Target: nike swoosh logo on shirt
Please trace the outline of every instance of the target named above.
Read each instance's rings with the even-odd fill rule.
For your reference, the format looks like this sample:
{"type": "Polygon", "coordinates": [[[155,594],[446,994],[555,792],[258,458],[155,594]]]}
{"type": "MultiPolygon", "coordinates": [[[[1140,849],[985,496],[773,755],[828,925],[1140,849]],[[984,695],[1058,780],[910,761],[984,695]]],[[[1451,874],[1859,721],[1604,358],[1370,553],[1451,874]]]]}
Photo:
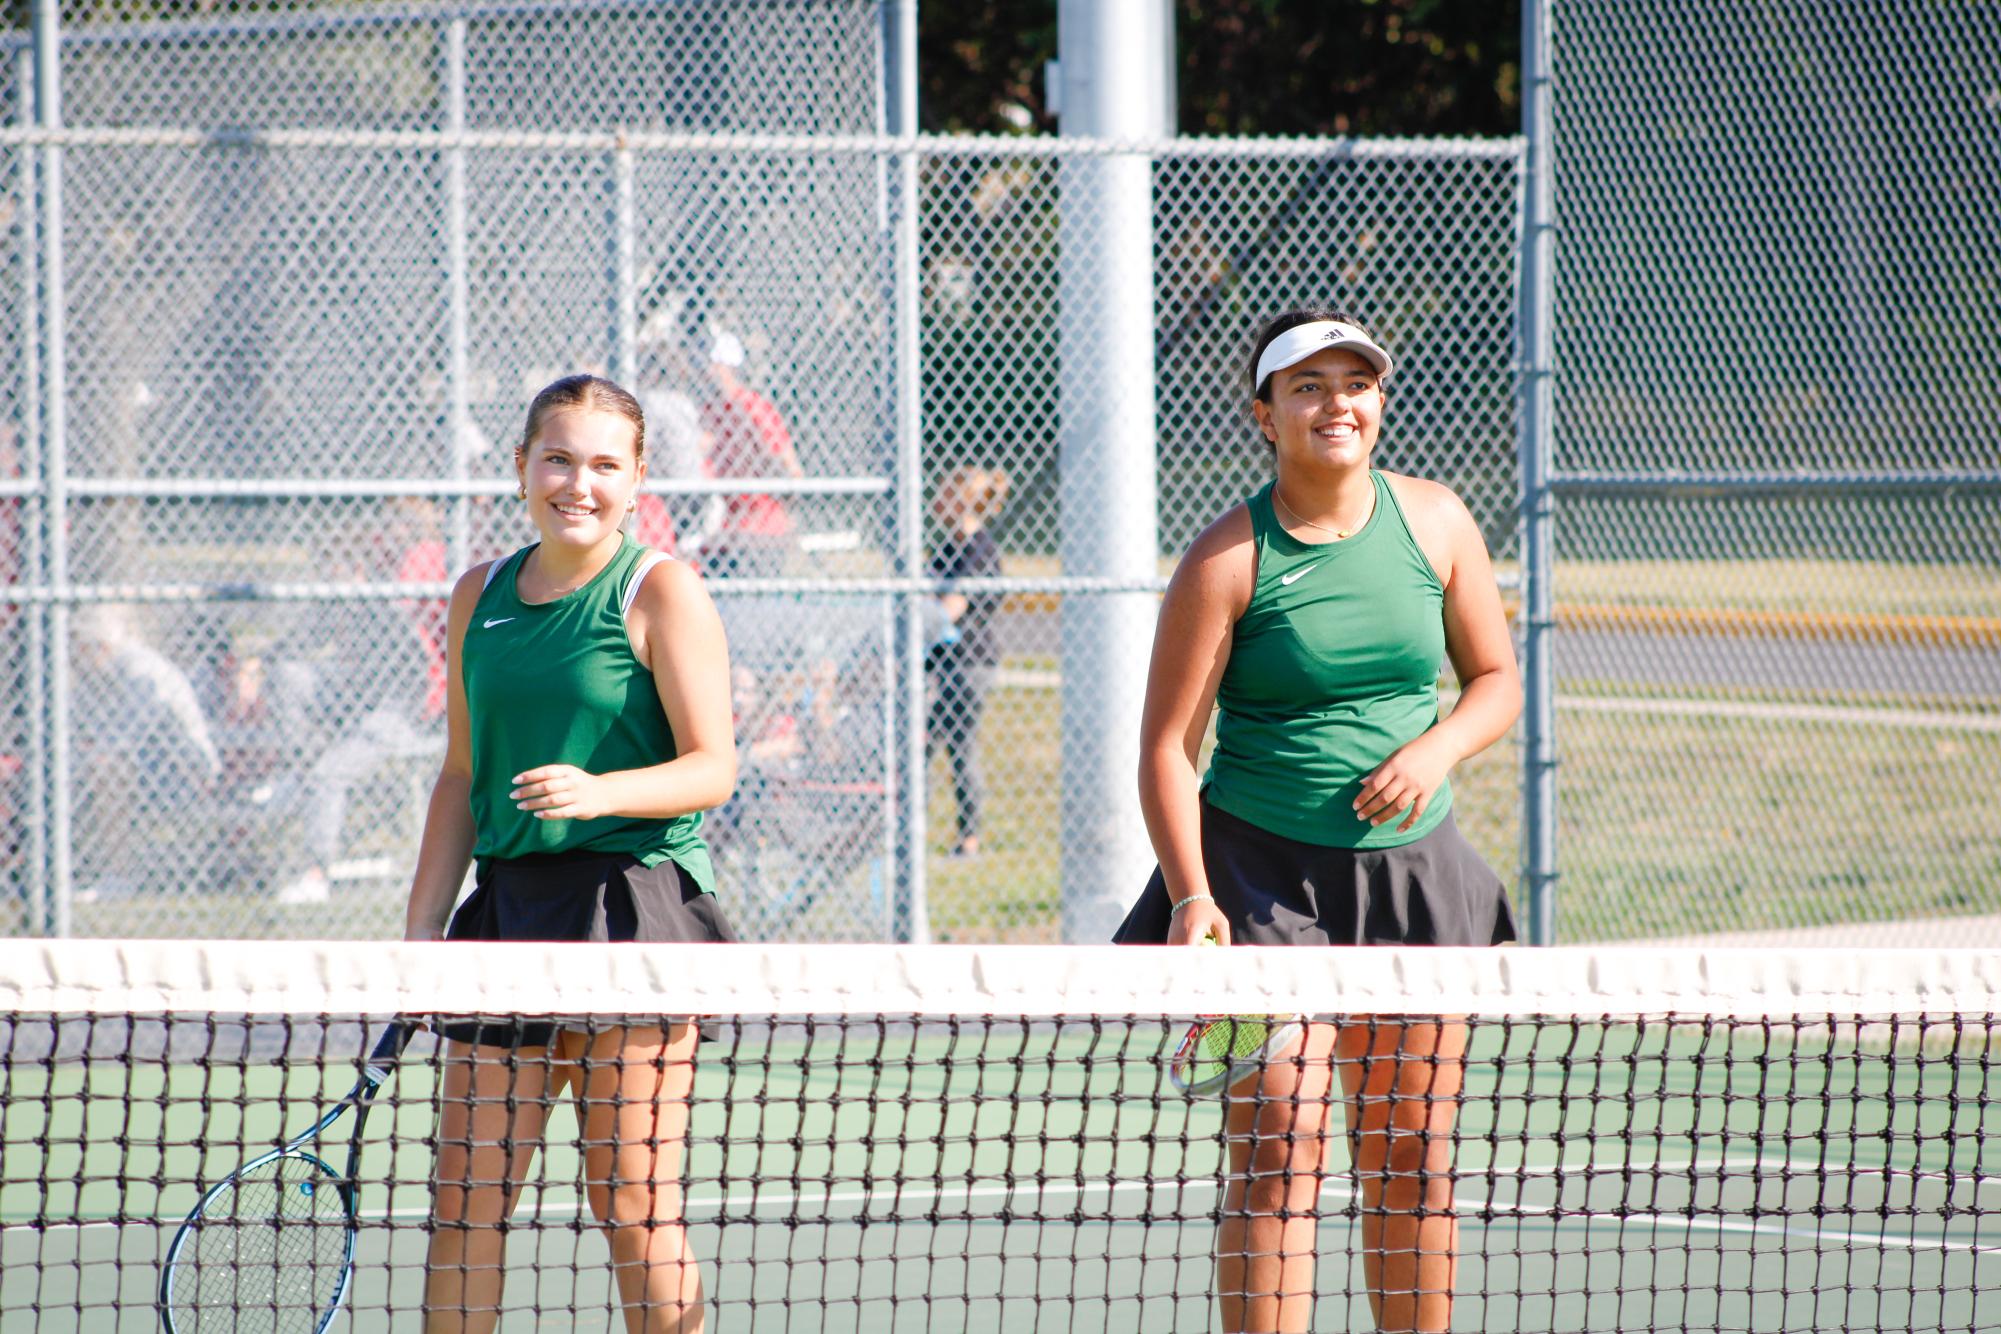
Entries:
{"type": "Polygon", "coordinates": [[[487,619],[484,623],[484,628],[491,628],[497,625],[506,623],[518,618],[510,617],[505,618],[499,618],[487,619]]]}
{"type": "Polygon", "coordinates": [[[1282,585],[1290,585],[1317,567],[1318,561],[1315,565],[1281,576],[1280,581],[1282,585]]]}

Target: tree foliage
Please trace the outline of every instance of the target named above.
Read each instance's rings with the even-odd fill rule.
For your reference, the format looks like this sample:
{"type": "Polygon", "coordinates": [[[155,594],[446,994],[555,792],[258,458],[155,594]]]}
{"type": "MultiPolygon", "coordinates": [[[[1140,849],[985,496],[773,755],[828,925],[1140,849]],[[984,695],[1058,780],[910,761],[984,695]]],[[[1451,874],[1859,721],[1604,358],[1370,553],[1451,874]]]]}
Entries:
{"type": "MultiPolygon", "coordinates": [[[[1507,135],[1519,129],[1520,0],[1176,0],[1178,127],[1183,134],[1372,135],[1507,135]]],[[[1044,65],[1057,54],[1057,0],[932,0],[920,4],[921,115],[925,129],[943,132],[1004,132],[1056,128],[1046,97],[1044,65]]]]}

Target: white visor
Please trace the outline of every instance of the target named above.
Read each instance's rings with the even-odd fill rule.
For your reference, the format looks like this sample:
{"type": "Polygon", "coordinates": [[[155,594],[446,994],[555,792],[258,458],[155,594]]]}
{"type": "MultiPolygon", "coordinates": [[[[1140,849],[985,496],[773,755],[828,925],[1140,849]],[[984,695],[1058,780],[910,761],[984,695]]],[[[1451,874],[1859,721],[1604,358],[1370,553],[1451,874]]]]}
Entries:
{"type": "Polygon", "coordinates": [[[1328,348],[1340,348],[1355,352],[1374,367],[1379,379],[1388,377],[1394,364],[1390,355],[1358,326],[1341,322],[1319,321],[1293,327],[1272,340],[1260,357],[1257,365],[1254,392],[1262,390],[1271,375],[1328,348]]]}

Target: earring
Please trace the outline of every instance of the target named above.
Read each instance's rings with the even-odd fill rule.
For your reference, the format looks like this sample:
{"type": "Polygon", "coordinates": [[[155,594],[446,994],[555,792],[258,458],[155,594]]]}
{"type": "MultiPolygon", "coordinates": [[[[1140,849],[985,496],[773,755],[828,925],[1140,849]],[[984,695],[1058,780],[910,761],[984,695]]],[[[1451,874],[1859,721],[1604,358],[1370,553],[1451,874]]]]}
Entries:
{"type": "Polygon", "coordinates": [[[517,498],[522,500],[526,499],[525,485],[517,487],[517,498]]]}

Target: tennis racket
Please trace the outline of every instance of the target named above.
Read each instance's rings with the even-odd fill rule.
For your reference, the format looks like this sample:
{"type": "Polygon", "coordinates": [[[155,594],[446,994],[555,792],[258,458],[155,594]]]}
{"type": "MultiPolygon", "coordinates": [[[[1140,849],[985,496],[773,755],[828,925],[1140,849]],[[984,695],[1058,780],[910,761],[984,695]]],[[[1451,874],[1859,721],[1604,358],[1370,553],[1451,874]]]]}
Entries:
{"type": "MultiPolygon", "coordinates": [[[[1282,1056],[1299,1041],[1304,1030],[1299,1016],[1200,1016],[1182,1038],[1169,1063],[1170,1078],[1177,1089],[1192,1096],[1210,1095],[1229,1089],[1282,1056]]],[[[1200,943],[1209,947],[1219,944],[1213,935],[1203,937],[1200,943]]]]}
{"type": "Polygon", "coordinates": [[[416,1029],[400,1020],[390,1025],[373,1049],[353,1090],[311,1127],[273,1151],[252,1159],[206,1192],[176,1234],[167,1252],[159,1293],[163,1325],[168,1334],[258,1330],[319,1334],[329,1328],[347,1292],[359,1222],[356,1176],[369,1104],[416,1029]],[[344,1175],[306,1148],[351,1108],[355,1111],[344,1175]]]}

